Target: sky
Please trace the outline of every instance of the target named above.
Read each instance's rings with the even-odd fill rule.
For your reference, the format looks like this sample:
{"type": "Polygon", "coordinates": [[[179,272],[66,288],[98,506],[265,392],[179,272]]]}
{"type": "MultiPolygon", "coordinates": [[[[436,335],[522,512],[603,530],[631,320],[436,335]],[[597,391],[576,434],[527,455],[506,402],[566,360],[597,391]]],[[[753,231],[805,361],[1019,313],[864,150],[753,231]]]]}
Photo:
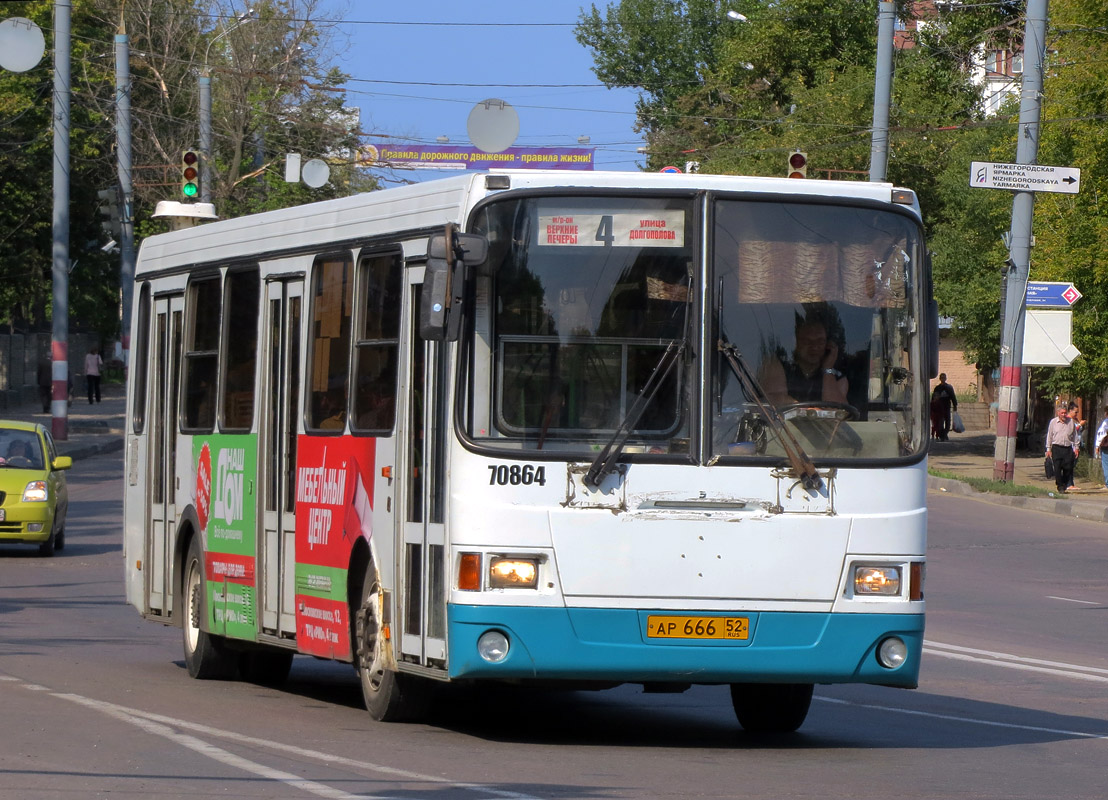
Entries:
{"type": "MultiPolygon", "coordinates": [[[[339,27],[333,64],[352,76],[347,85],[348,105],[360,106],[362,130],[370,135],[369,143],[403,142],[435,144],[438,137],[447,136],[451,145],[470,146],[467,128],[469,113],[479,101],[494,98],[509,102],[519,116],[519,133],[515,147],[596,147],[595,169],[640,170],[644,157],[636,151],[645,143],[633,129],[636,92],[624,89],[607,90],[592,73],[591,51],[577,43],[573,31],[581,11],[580,3],[558,0],[537,3],[526,0],[484,0],[474,3],[417,0],[404,4],[380,4],[354,0],[326,0],[327,9],[341,12],[346,21],[339,27]],[[590,138],[588,145],[577,142],[582,135],[590,138]]],[[[393,172],[399,177],[414,181],[452,173],[425,169],[393,172]]]]}

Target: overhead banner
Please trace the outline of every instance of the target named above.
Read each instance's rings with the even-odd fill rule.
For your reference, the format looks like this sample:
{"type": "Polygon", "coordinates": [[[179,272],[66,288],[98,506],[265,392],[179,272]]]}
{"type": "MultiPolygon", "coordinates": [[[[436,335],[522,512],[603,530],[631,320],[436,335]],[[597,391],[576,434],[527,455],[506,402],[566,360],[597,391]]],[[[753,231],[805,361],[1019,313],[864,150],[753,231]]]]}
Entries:
{"type": "Polygon", "coordinates": [[[363,166],[378,167],[485,170],[490,168],[586,170],[594,170],[595,148],[568,148],[548,147],[540,148],[512,147],[497,153],[488,153],[471,146],[427,145],[398,144],[369,146],[363,150],[360,162],[363,166]]]}

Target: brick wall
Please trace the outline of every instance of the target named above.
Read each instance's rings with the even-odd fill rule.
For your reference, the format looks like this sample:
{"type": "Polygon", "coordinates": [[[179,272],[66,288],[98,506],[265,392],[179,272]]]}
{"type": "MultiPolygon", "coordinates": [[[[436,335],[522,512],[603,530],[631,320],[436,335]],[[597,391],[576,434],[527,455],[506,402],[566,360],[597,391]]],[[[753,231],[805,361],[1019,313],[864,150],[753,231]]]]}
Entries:
{"type": "MultiPolygon", "coordinates": [[[[971,391],[970,386],[974,387],[973,391],[979,391],[981,387],[981,379],[972,363],[967,364],[964,357],[960,342],[956,337],[943,335],[940,340],[939,357],[939,372],[947,374],[947,382],[951,384],[960,397],[965,395],[971,391]]],[[[932,380],[930,386],[932,390],[939,383],[937,378],[932,380]]],[[[988,399],[981,396],[982,401],[988,399]]]]}

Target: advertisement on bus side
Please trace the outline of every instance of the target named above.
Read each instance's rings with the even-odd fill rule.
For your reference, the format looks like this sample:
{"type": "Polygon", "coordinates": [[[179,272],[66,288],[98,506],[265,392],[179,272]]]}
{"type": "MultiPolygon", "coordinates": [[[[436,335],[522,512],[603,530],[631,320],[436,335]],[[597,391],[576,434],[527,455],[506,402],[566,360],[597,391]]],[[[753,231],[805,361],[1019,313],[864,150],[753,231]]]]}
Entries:
{"type": "Polygon", "coordinates": [[[215,435],[203,440],[194,439],[195,489],[195,506],[205,545],[205,567],[210,629],[216,633],[252,640],[256,638],[257,599],[255,574],[256,546],[256,499],[253,495],[256,471],[256,437],[252,435],[215,435]]]}
{"type": "Polygon", "coordinates": [[[301,652],[332,658],[347,658],[351,651],[349,621],[346,617],[347,599],[347,569],[352,548],[359,537],[372,537],[372,495],[374,464],[374,443],[373,439],[300,436],[297,447],[296,506],[296,619],[298,647],[301,652]]]}

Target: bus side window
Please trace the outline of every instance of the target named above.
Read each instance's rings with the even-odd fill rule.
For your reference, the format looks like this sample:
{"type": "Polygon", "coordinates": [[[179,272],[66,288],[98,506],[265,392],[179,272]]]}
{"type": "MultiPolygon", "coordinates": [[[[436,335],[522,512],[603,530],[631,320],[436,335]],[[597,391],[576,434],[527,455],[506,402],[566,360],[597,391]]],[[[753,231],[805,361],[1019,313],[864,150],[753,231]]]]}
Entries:
{"type": "Polygon", "coordinates": [[[249,430],[253,422],[258,313],[259,307],[259,275],[256,269],[230,272],[227,277],[225,293],[226,297],[224,316],[224,350],[221,417],[220,424],[222,430],[249,430]]]}
{"type": "Polygon", "coordinates": [[[148,370],[147,359],[149,350],[150,324],[150,285],[144,282],[140,287],[136,321],[134,326],[135,342],[131,363],[134,384],[131,413],[132,417],[132,430],[136,435],[144,433],[147,377],[148,370]]]}
{"type": "Polygon", "coordinates": [[[308,425],[309,429],[320,431],[341,431],[346,423],[350,339],[353,296],[353,260],[348,252],[317,257],[313,269],[311,324],[312,336],[309,371],[311,392],[308,425]]]}
{"type": "Polygon", "coordinates": [[[361,260],[365,296],[361,327],[355,346],[355,392],[352,429],[360,431],[390,432],[394,426],[397,388],[397,372],[402,294],[403,261],[399,254],[369,255],[361,260]]]}
{"type": "Polygon", "coordinates": [[[190,431],[211,432],[214,428],[221,304],[219,275],[194,281],[189,284],[187,311],[188,319],[188,343],[185,354],[185,371],[182,416],[182,428],[190,431]]]}

